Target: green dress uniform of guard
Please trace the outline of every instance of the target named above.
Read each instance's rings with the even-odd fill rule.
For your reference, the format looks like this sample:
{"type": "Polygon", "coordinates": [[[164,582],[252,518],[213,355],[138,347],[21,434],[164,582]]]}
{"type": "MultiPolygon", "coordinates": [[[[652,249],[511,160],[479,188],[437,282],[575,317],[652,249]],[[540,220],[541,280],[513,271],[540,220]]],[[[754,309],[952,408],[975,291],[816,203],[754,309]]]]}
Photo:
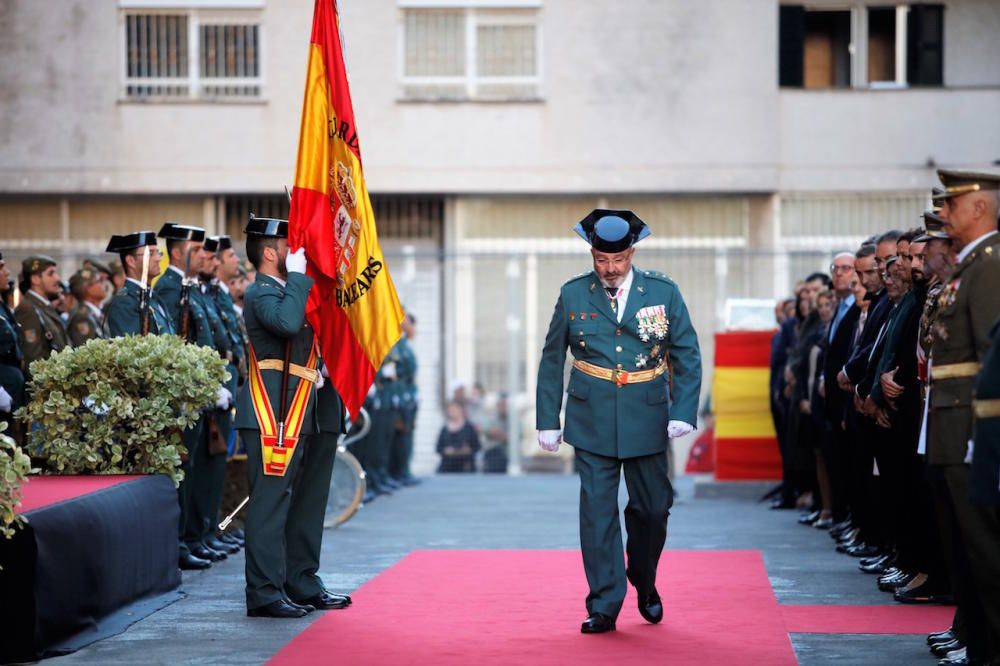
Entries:
{"type": "MultiPolygon", "coordinates": [[[[202,260],[202,246],[206,233],[200,228],[167,222],[161,227],[157,237],[166,240],[170,263],[156,282],[153,292],[164,305],[178,335],[185,333],[182,329],[186,315],[188,321],[185,342],[214,349],[214,339],[208,317],[195,292],[197,288],[186,274],[188,269],[196,272],[202,260]],[[181,302],[186,287],[188,295],[186,307],[181,302]]],[[[179,530],[181,541],[181,561],[198,566],[190,557],[211,562],[226,559],[226,554],[206,547],[201,541],[203,528],[202,521],[194,512],[194,491],[199,488],[197,462],[202,454],[201,448],[207,445],[204,415],[215,407],[203,411],[200,419],[183,433],[183,442],[187,451],[187,457],[182,464],[186,476],[178,488],[181,511],[179,530]]]]}
{"type": "Polygon", "coordinates": [[[4,389],[10,398],[10,409],[6,412],[0,411],[0,420],[8,424],[8,435],[16,435],[11,428],[16,422],[11,415],[24,404],[24,394],[25,382],[21,366],[23,357],[19,340],[18,325],[13,309],[9,308],[5,299],[12,284],[2,253],[0,253],[0,312],[0,388],[4,389]]]}
{"type": "Polygon", "coordinates": [[[627,590],[626,579],[637,588],[641,615],[651,623],[662,620],[662,604],[655,587],[657,564],[664,545],[673,492],[668,476],[667,450],[669,437],[685,434],[695,427],[701,380],[701,363],[698,339],[677,285],[663,274],[631,267],[633,244],[650,234],[647,226],[630,211],[596,210],[576,226],[575,231],[591,245],[595,269],[570,280],[561,287],[542,353],[537,382],[536,419],[540,445],[548,451],[558,448],[566,349],[575,358],[568,382],[564,440],[575,448],[580,483],[580,536],[585,570],[590,590],[585,602],[589,617],[580,629],[586,634],[613,630],[627,590]],[[624,562],[617,501],[622,467],[629,497],[625,512],[628,564],[624,562]]]}
{"type": "Polygon", "coordinates": [[[419,483],[412,474],[410,468],[413,449],[413,440],[418,404],[418,396],[416,380],[417,362],[408,331],[412,332],[416,321],[408,311],[403,319],[404,334],[393,348],[398,352],[396,366],[397,379],[395,383],[396,394],[399,398],[399,404],[395,409],[396,415],[389,454],[388,467],[389,477],[394,481],[403,485],[411,485],[419,483]]]}
{"type": "MultiPolygon", "coordinates": [[[[107,337],[120,337],[128,335],[138,335],[142,333],[142,292],[144,288],[139,278],[133,277],[127,273],[123,287],[117,291],[105,308],[104,325],[107,337]]],[[[150,247],[149,273],[147,281],[159,275],[160,267],[156,233],[151,231],[143,231],[125,235],[113,235],[105,251],[123,256],[123,266],[128,256],[133,255],[138,259],[137,265],[140,271],[142,254],[145,247],[150,247]]],[[[174,325],[165,307],[155,292],[150,292],[149,297],[148,333],[153,335],[166,334],[175,334],[174,325]]],[[[141,272],[132,272],[141,277],[141,272]]]]}
{"type": "Polygon", "coordinates": [[[44,255],[35,255],[24,260],[22,266],[22,293],[20,302],[15,309],[14,314],[20,328],[20,336],[19,341],[22,352],[24,378],[30,381],[30,365],[35,360],[47,358],[53,353],[70,346],[69,336],[64,323],[58,311],[51,305],[49,298],[57,296],[61,291],[56,260],[44,255]]]}
{"type": "Polygon", "coordinates": [[[974,434],[974,394],[976,379],[989,346],[991,328],[1000,315],[1000,238],[995,227],[1000,203],[1000,174],[939,170],[939,176],[946,190],[935,198],[942,202],[941,216],[945,221],[945,229],[959,249],[956,268],[941,290],[933,330],[930,377],[931,382],[928,451],[929,462],[942,472],[950,502],[945,520],[954,525],[955,591],[962,606],[967,632],[967,654],[971,663],[1000,659],[1000,518],[994,508],[970,500],[969,444],[974,434]]]}
{"type": "MultiPolygon", "coordinates": [[[[317,418],[317,390],[309,387],[299,437],[283,475],[265,475],[260,426],[251,393],[253,382],[252,374],[239,393],[235,425],[246,442],[250,493],[245,525],[246,553],[246,600],[248,617],[298,618],[313,610],[343,608],[350,604],[350,598],[328,592],[318,574],[326,499],[335,452],[323,448],[324,442],[316,437],[321,428],[317,418]]],[[[287,254],[287,221],[252,217],[246,226],[248,257],[258,270],[256,280],[245,291],[243,313],[250,346],[259,366],[262,382],[276,421],[280,420],[282,375],[286,346],[290,342],[290,363],[287,392],[288,409],[301,382],[319,383],[320,373],[307,367],[316,334],[305,319],[306,302],[313,280],[305,275],[304,250],[287,254]]],[[[323,417],[339,418],[339,411],[323,417]]]]}

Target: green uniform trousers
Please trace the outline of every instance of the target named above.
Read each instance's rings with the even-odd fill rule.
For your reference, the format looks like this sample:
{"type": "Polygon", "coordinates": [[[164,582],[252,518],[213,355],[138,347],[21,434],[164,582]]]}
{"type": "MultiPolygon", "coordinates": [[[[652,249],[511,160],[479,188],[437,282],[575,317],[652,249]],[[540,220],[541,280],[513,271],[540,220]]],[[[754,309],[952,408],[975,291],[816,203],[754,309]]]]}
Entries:
{"type": "Polygon", "coordinates": [[[957,564],[958,579],[954,581],[955,591],[962,608],[966,631],[966,645],[971,659],[1000,658],[1000,512],[996,506],[978,505],[970,501],[970,470],[966,464],[941,466],[948,493],[955,536],[952,540],[957,564]]]}
{"type": "Polygon", "coordinates": [[[337,435],[301,435],[285,476],[264,476],[259,430],[240,430],[246,444],[250,494],[245,523],[246,545],[246,597],[248,609],[257,608],[283,598],[301,600],[320,594],[325,588],[318,574],[325,512],[336,451],[337,435]]]}
{"type": "Polygon", "coordinates": [[[397,479],[407,479],[411,477],[410,464],[413,451],[413,442],[416,414],[416,407],[404,407],[397,411],[397,420],[401,420],[403,426],[402,430],[393,428],[391,448],[389,456],[388,472],[391,477],[397,479]]]}
{"type": "Polygon", "coordinates": [[[184,472],[184,478],[179,485],[177,490],[180,510],[179,527],[178,531],[180,552],[181,558],[191,553],[188,544],[191,526],[191,513],[193,489],[193,483],[196,476],[196,462],[202,448],[203,426],[203,420],[199,419],[195,425],[185,430],[182,437],[184,445],[187,450],[187,459],[183,462],[181,467],[184,472]]]}
{"type": "Polygon", "coordinates": [[[372,426],[365,443],[366,450],[367,472],[373,476],[378,483],[383,483],[389,475],[389,467],[391,447],[396,432],[395,426],[399,410],[384,406],[371,412],[372,426]]]}
{"type": "MultiPolygon", "coordinates": [[[[189,526],[185,539],[190,546],[214,536],[219,517],[226,471],[226,452],[211,455],[209,443],[210,432],[207,423],[203,420],[203,430],[192,480],[191,500],[189,526]]],[[[232,429],[232,416],[229,410],[214,409],[211,413],[221,437],[226,441],[232,429]]]]}
{"type": "Polygon", "coordinates": [[[669,478],[666,452],[625,459],[610,458],[576,448],[576,466],[580,479],[580,539],[585,570],[590,590],[586,600],[587,614],[600,613],[616,619],[625,598],[627,585],[618,507],[618,494],[622,468],[629,497],[624,513],[627,533],[628,578],[643,595],[655,586],[657,565],[665,543],[667,523],[673,500],[673,491],[669,478]]]}

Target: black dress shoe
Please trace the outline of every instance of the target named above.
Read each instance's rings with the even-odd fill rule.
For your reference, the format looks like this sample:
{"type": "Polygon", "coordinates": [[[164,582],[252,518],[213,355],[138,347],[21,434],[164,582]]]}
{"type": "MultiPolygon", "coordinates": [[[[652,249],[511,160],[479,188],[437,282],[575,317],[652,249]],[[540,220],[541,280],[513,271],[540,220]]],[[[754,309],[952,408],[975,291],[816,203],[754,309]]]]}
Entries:
{"type": "Polygon", "coordinates": [[[639,598],[638,607],[641,616],[648,622],[656,624],[662,621],[663,617],[663,609],[662,602],[655,588],[650,593],[645,596],[645,599],[639,598]]]}
{"type": "Polygon", "coordinates": [[[939,585],[928,577],[921,584],[914,586],[915,581],[903,588],[896,590],[894,594],[894,600],[900,603],[917,604],[944,603],[952,598],[950,591],[939,589],[939,585]]]}
{"type": "Polygon", "coordinates": [[[231,534],[227,533],[223,533],[217,538],[222,542],[227,544],[234,545],[240,548],[244,546],[244,541],[231,534]]]}
{"type": "Polygon", "coordinates": [[[190,553],[180,555],[178,565],[181,570],[201,570],[208,569],[211,565],[211,561],[196,556],[190,553]]]}
{"type": "Polygon", "coordinates": [[[909,574],[904,572],[902,575],[894,577],[884,582],[880,582],[878,586],[881,591],[893,593],[897,590],[904,587],[910,583],[916,574],[909,574]]]}
{"type": "Polygon", "coordinates": [[[862,543],[857,546],[847,550],[847,554],[853,557],[860,558],[874,556],[880,552],[876,546],[862,543]]]}
{"type": "Polygon", "coordinates": [[[401,481],[404,487],[411,487],[416,486],[422,483],[421,479],[414,476],[405,476],[401,481]]]}
{"type": "Polygon", "coordinates": [[[773,502],[770,506],[770,510],[781,510],[792,509],[796,508],[796,504],[794,499],[778,499],[773,502]]]}
{"type": "Polygon", "coordinates": [[[964,648],[963,648],[954,652],[948,657],[945,658],[938,662],[939,666],[967,666],[976,663],[969,659],[964,648]]]}
{"type": "Polygon", "coordinates": [[[367,504],[375,500],[377,496],[375,492],[371,488],[366,486],[365,494],[363,496],[362,500],[362,504],[367,504]]]}
{"type": "Polygon", "coordinates": [[[205,539],[204,544],[209,548],[216,551],[228,554],[234,554],[240,551],[239,546],[232,544],[228,544],[216,538],[205,539]]]}
{"type": "Polygon", "coordinates": [[[935,657],[942,658],[946,657],[947,654],[963,648],[964,644],[956,639],[945,643],[935,643],[930,646],[930,651],[935,657]]]}
{"type": "Polygon", "coordinates": [[[956,638],[953,629],[950,627],[943,631],[929,634],[926,639],[928,644],[929,645],[936,642],[948,642],[956,638]]]}
{"type": "Polygon", "coordinates": [[[247,610],[247,617],[254,617],[285,618],[300,618],[305,616],[309,613],[305,609],[288,604],[283,599],[279,599],[263,606],[247,610]]]}
{"type": "Polygon", "coordinates": [[[613,619],[601,613],[593,613],[581,624],[581,633],[592,634],[609,632],[615,630],[615,623],[613,619]]]}
{"type": "Polygon", "coordinates": [[[313,612],[318,609],[314,606],[307,603],[297,603],[285,597],[284,602],[293,607],[302,609],[309,613],[313,612]]]}
{"type": "Polygon", "coordinates": [[[227,559],[227,554],[207,547],[202,544],[191,547],[191,553],[197,557],[215,562],[221,561],[227,559]]]}
{"type": "Polygon", "coordinates": [[[820,517],[821,513],[819,510],[804,514],[798,518],[798,523],[802,525],[811,525],[817,521],[820,517]]]}
{"type": "Polygon", "coordinates": [[[343,595],[336,595],[326,591],[321,592],[321,593],[309,598],[298,601],[297,603],[306,604],[318,610],[325,610],[342,609],[348,607],[351,603],[350,598],[343,595]]]}
{"type": "Polygon", "coordinates": [[[870,558],[861,561],[859,568],[862,572],[870,574],[883,574],[892,566],[895,558],[891,555],[885,555],[880,557],[870,558]]]}

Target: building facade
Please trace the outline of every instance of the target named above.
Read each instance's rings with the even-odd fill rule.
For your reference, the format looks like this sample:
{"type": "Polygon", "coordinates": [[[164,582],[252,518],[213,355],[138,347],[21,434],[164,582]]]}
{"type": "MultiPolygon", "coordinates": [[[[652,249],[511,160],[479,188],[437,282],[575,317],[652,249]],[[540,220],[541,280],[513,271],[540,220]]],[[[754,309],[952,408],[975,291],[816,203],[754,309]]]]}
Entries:
{"type": "MultiPolygon", "coordinates": [[[[784,3],[769,0],[340,0],[341,23],[365,170],[389,264],[403,300],[418,316],[423,410],[418,436],[418,469],[430,470],[442,396],[454,378],[517,394],[526,443],[533,419],[534,370],[559,283],[588,267],[588,256],[569,228],[595,206],[632,208],[654,228],[636,263],[670,273],[683,289],[702,339],[707,377],[712,369],[712,333],[722,327],[727,299],[783,297],[797,277],[826,266],[835,250],[848,249],[879,228],[916,226],[937,166],[989,166],[1000,159],[1000,4],[992,0],[950,0],[932,4],[842,0],[784,3]]],[[[9,263],[38,250],[62,260],[66,276],[83,257],[101,252],[108,235],[176,220],[239,237],[247,213],[283,215],[287,210],[283,188],[293,177],[313,2],[307,0],[13,0],[0,4],[0,243],[9,263]]]]}

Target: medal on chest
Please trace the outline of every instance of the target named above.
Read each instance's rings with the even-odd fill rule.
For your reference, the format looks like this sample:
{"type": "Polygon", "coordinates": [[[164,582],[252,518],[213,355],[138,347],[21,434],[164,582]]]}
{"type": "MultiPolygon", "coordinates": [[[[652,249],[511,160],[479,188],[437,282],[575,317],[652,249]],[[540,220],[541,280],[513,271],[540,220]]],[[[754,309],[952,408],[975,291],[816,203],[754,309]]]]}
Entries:
{"type": "Polygon", "coordinates": [[[637,334],[642,342],[648,342],[654,338],[661,341],[665,339],[669,330],[669,321],[665,315],[665,305],[656,305],[643,308],[637,312],[636,316],[637,322],[637,334]]]}

